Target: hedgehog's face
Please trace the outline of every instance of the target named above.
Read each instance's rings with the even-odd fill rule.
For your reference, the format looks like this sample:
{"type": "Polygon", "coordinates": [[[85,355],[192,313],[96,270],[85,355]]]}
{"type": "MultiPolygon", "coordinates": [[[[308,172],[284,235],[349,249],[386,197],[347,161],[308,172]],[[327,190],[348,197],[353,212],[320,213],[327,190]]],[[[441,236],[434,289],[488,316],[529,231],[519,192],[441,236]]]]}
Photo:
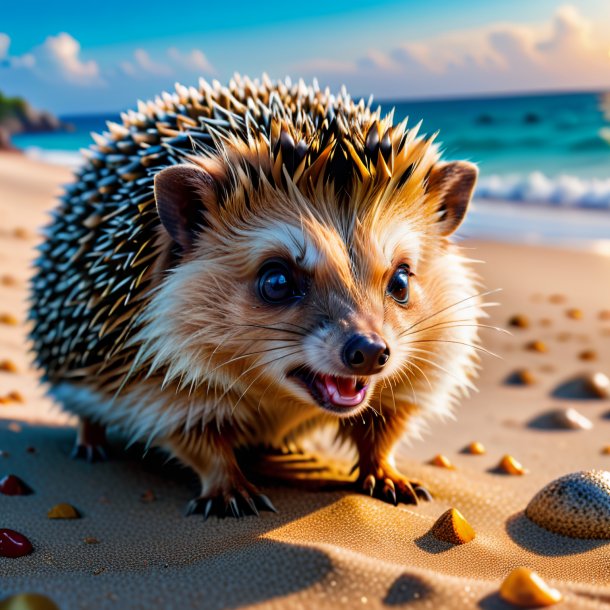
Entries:
{"type": "MultiPolygon", "coordinates": [[[[440,230],[437,218],[427,223],[403,217],[379,219],[353,217],[350,222],[319,213],[277,214],[269,204],[269,215],[231,228],[217,224],[213,230],[205,230],[194,239],[173,197],[181,188],[174,181],[193,183],[193,177],[180,172],[201,171],[177,166],[164,171],[157,183],[157,200],[162,221],[174,239],[191,253],[173,275],[174,313],[182,319],[180,348],[199,360],[201,375],[247,402],[246,394],[258,403],[265,398],[315,406],[339,416],[351,416],[381,400],[384,389],[403,385],[413,369],[409,368],[409,354],[413,352],[410,328],[455,295],[439,293],[452,291],[446,280],[444,249],[436,244],[450,231],[440,230]],[[164,196],[172,192],[171,207],[165,207],[164,196]]],[[[185,358],[182,376],[193,374],[193,361],[185,358]]],[[[462,214],[453,223],[454,228],[461,220],[462,214]]]]}

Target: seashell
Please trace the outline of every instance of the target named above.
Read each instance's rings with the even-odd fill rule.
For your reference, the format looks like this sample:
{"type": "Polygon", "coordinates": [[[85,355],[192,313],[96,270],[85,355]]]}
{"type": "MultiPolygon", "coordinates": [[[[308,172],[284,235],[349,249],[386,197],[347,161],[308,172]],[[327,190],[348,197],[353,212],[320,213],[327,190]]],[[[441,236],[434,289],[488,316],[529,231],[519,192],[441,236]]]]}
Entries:
{"type": "Polygon", "coordinates": [[[566,311],[566,316],[571,319],[578,320],[582,319],[583,318],[583,314],[582,310],[575,308],[571,308],[566,311]]]}
{"type": "Polygon", "coordinates": [[[526,567],[518,567],[511,572],[505,579],[502,584],[499,591],[500,597],[509,603],[517,606],[533,608],[538,607],[544,607],[559,603],[562,599],[562,595],[558,590],[550,587],[537,573],[526,567]]]}
{"type": "Polygon", "coordinates": [[[573,538],[590,539],[610,539],[610,471],[591,470],[572,473],[554,480],[537,493],[529,503],[524,514],[536,524],[552,532],[573,538]]]}
{"type": "Polygon", "coordinates": [[[484,445],[477,441],[473,441],[465,448],[464,452],[474,455],[482,455],[486,453],[486,449],[484,445]]]}
{"type": "Polygon", "coordinates": [[[441,454],[437,454],[430,460],[429,464],[439,467],[449,469],[455,469],[455,467],[451,461],[445,455],[441,454]]]}
{"type": "Polygon", "coordinates": [[[526,344],[526,349],[540,353],[544,353],[548,352],[548,348],[547,344],[542,341],[538,340],[534,340],[526,344]]]}
{"type": "Polygon", "coordinates": [[[59,608],[51,599],[44,595],[37,593],[20,593],[0,601],[0,610],[59,610],[59,608]]]}
{"type": "Polygon", "coordinates": [[[520,314],[516,314],[509,319],[508,324],[513,327],[524,329],[530,327],[530,322],[527,316],[520,314]]]}
{"type": "Polygon", "coordinates": [[[511,475],[525,475],[528,471],[512,456],[506,453],[502,458],[498,464],[497,470],[503,473],[511,475]]]}
{"type": "Polygon", "coordinates": [[[80,518],[80,514],[72,505],[65,503],[60,503],[51,508],[48,512],[47,515],[49,519],[76,519],[80,518]]]}
{"type": "Polygon", "coordinates": [[[433,536],[439,540],[456,545],[464,544],[473,540],[476,535],[474,530],[458,509],[452,508],[441,515],[433,525],[429,532],[433,536]]]}
{"type": "Polygon", "coordinates": [[[579,430],[589,430],[593,428],[593,424],[589,419],[573,408],[566,409],[558,409],[550,414],[553,422],[558,426],[565,429],[579,430]]]}

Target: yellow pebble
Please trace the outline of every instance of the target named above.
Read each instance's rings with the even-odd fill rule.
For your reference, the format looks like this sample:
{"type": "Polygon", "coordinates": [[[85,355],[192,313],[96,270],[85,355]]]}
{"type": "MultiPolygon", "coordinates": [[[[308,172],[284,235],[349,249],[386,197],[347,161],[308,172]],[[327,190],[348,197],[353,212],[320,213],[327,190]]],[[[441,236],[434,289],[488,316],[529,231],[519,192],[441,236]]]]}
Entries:
{"type": "Polygon", "coordinates": [[[603,447],[601,452],[605,455],[610,455],[610,445],[607,445],[603,447]]]}
{"type": "Polygon", "coordinates": [[[459,510],[452,508],[441,515],[430,529],[430,533],[437,539],[457,545],[466,543],[472,541],[475,537],[475,532],[471,525],[466,520],[459,510]]]}
{"type": "Polygon", "coordinates": [[[9,360],[1,360],[0,363],[0,371],[4,372],[13,373],[17,373],[18,371],[17,367],[13,361],[9,360]]]}
{"type": "Polygon", "coordinates": [[[428,462],[432,465],[448,469],[455,469],[455,467],[451,461],[445,455],[441,454],[437,454],[428,462]]]}
{"type": "Polygon", "coordinates": [[[540,353],[544,353],[548,352],[548,346],[543,341],[535,340],[530,342],[526,346],[527,350],[534,351],[540,353]]]}
{"type": "Polygon", "coordinates": [[[11,314],[7,313],[0,313],[0,323],[8,325],[15,326],[19,323],[16,317],[11,314]]]}
{"type": "Polygon", "coordinates": [[[486,453],[486,449],[484,445],[477,441],[473,441],[466,448],[467,452],[473,455],[482,455],[486,453]]]}
{"type": "Polygon", "coordinates": [[[558,590],[550,587],[536,572],[524,567],[518,567],[511,572],[503,582],[500,588],[500,597],[511,604],[521,607],[543,607],[550,606],[559,602],[562,600],[562,595],[558,590]]]}
{"type": "Polygon", "coordinates": [[[72,505],[65,503],[60,503],[51,508],[48,512],[47,515],[49,519],[75,519],[80,518],[80,515],[76,509],[72,505]]]}
{"type": "Polygon", "coordinates": [[[59,608],[51,599],[44,595],[36,593],[22,593],[0,600],[0,610],[59,610],[59,608]]]}
{"type": "Polygon", "coordinates": [[[527,470],[523,467],[521,463],[516,460],[513,456],[507,454],[503,456],[499,463],[497,468],[501,471],[507,474],[514,475],[523,475],[527,473],[527,470]]]}
{"type": "Polygon", "coordinates": [[[13,402],[24,403],[25,401],[22,395],[17,391],[10,391],[6,396],[7,399],[11,402],[13,402]]]}
{"type": "Polygon", "coordinates": [[[579,320],[583,318],[583,312],[579,309],[575,308],[571,308],[566,311],[566,316],[572,319],[579,320]]]}

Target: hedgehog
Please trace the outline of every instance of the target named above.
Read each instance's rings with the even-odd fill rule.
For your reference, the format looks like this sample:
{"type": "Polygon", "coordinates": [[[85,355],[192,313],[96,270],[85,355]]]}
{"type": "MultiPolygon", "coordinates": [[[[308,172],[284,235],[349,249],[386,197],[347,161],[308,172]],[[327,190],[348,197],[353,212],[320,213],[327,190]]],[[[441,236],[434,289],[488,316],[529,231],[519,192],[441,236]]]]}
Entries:
{"type": "Polygon", "coordinates": [[[123,432],[128,440],[163,449],[197,474],[202,489],[189,505],[188,514],[245,516],[276,508],[248,479],[236,456],[242,450],[286,450],[321,428],[331,428],[338,442],[348,444],[356,455],[354,489],[390,503],[412,503],[431,497],[424,485],[399,472],[393,456],[401,441],[417,437],[432,417],[450,415],[457,400],[471,388],[479,366],[478,319],[483,315],[481,286],[470,264],[451,237],[464,218],[477,180],[477,166],[465,161],[443,161],[435,136],[422,135],[372,104],[301,81],[253,79],[236,75],[228,85],[201,80],[198,87],[181,86],[124,114],[93,142],[46,228],[31,283],[31,335],[36,363],[50,395],[80,421],[74,453],[91,460],[105,456],[105,429],[110,426],[123,432]]]}

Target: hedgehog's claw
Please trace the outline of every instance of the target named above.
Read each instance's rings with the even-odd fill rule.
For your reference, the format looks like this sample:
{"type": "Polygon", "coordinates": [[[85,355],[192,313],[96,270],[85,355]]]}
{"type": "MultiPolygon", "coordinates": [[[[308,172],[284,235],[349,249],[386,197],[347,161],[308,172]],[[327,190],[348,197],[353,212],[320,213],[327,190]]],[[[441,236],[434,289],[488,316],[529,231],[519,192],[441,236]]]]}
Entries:
{"type": "Polygon", "coordinates": [[[78,459],[87,461],[88,463],[103,462],[108,460],[108,453],[105,445],[94,445],[84,444],[76,442],[70,456],[73,459],[78,459]]]}
{"type": "Polygon", "coordinates": [[[192,500],[188,503],[186,511],[186,517],[195,514],[201,514],[206,521],[209,516],[214,515],[220,518],[230,517],[239,518],[249,516],[259,516],[259,510],[278,512],[266,495],[255,493],[251,495],[244,491],[234,490],[229,494],[223,494],[211,497],[199,497],[192,500]]]}
{"type": "Polygon", "coordinates": [[[427,501],[433,500],[430,492],[418,482],[408,480],[398,472],[389,466],[375,469],[375,472],[362,472],[357,482],[357,486],[358,490],[365,494],[379,499],[394,505],[401,503],[417,505],[420,500],[427,501]]]}

